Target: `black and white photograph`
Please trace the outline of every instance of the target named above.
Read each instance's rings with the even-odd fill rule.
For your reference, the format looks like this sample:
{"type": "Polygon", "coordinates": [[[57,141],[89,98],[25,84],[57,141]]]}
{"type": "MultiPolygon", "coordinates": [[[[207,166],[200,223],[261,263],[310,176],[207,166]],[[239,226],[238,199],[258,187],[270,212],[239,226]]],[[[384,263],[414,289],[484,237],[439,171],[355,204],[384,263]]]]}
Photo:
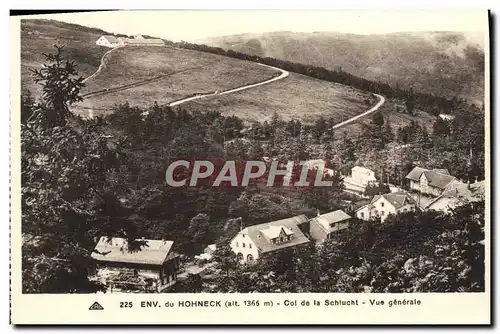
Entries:
{"type": "Polygon", "coordinates": [[[20,110],[20,145],[20,260],[22,294],[91,294],[97,297],[119,294],[212,294],[281,293],[285,294],[328,293],[327,305],[351,306],[349,296],[338,301],[334,294],[405,295],[407,305],[421,303],[408,294],[433,293],[484,293],[489,291],[489,71],[488,11],[466,10],[447,16],[437,10],[375,11],[150,11],[104,11],[21,16],[20,23],[20,110]]]}

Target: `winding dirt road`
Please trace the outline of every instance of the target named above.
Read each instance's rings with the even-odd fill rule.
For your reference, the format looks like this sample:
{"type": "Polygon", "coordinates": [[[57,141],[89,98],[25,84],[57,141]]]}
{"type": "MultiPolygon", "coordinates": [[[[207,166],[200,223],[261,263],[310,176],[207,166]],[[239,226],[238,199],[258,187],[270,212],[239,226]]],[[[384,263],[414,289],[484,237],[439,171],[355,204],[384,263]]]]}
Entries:
{"type": "Polygon", "coordinates": [[[385,101],[384,97],[378,94],[373,94],[379,98],[379,102],[373,107],[367,111],[363,113],[353,117],[347,120],[337,124],[332,127],[332,131],[333,130],[343,127],[352,123],[359,119],[375,112],[383,105],[385,101]]]}
{"type": "Polygon", "coordinates": [[[175,106],[191,101],[208,97],[213,96],[217,96],[224,95],[241,91],[260,86],[271,83],[275,81],[283,79],[289,76],[289,72],[275,67],[258,63],[259,65],[273,69],[281,72],[281,75],[264,81],[235,88],[218,92],[209,93],[205,94],[201,94],[194,96],[174,101],[168,104],[170,107],[175,106]]]}
{"type": "Polygon", "coordinates": [[[83,80],[82,82],[84,83],[89,80],[90,80],[100,73],[102,70],[106,65],[106,60],[110,53],[120,48],[122,48],[122,46],[118,46],[120,47],[113,48],[109,50],[101,57],[100,64],[97,70],[92,74],[88,77],[83,80]]]}
{"type": "MultiPolygon", "coordinates": [[[[169,103],[169,107],[177,106],[187,102],[204,98],[229,94],[268,84],[285,78],[289,76],[289,72],[285,70],[275,67],[259,63],[256,64],[281,72],[279,76],[259,82],[242,86],[235,88],[222,91],[216,91],[212,93],[201,94],[177,100],[169,103]]],[[[361,118],[376,112],[385,102],[385,98],[378,94],[373,94],[379,98],[379,100],[375,106],[365,112],[333,126],[332,130],[338,129],[348,125],[356,121],[361,118]]],[[[165,76],[158,77],[154,78],[123,86],[105,90],[93,92],[86,94],[86,98],[93,95],[102,95],[126,89],[155,81],[165,76]]],[[[83,80],[84,83],[89,80],[90,80],[96,76],[105,68],[107,59],[112,52],[124,46],[120,46],[107,51],[101,58],[100,64],[97,70],[88,77],[83,80]]],[[[164,76],[175,74],[174,72],[164,76]]]]}

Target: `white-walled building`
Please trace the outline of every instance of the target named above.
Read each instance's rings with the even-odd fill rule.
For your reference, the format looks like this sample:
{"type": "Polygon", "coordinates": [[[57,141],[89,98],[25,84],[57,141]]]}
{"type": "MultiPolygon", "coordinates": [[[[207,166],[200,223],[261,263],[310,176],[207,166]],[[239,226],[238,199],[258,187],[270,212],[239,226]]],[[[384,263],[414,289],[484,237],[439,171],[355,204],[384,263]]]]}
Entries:
{"type": "Polygon", "coordinates": [[[309,233],[312,239],[319,243],[332,238],[336,234],[348,228],[351,218],[348,214],[341,210],[338,210],[324,214],[319,215],[311,220],[309,228],[310,228],[309,233]]]}
{"type": "Polygon", "coordinates": [[[436,196],[440,196],[444,191],[447,187],[454,183],[459,183],[458,179],[450,175],[446,169],[436,169],[430,170],[418,167],[415,167],[406,177],[410,184],[410,189],[421,193],[436,196]]]}
{"type": "Polygon", "coordinates": [[[300,215],[294,217],[266,223],[250,226],[243,229],[230,241],[230,246],[241,263],[250,263],[258,259],[262,254],[271,252],[290,247],[294,247],[308,243],[309,239],[304,235],[299,226],[302,224],[308,223],[309,219],[304,215],[300,215]]]}
{"type": "Polygon", "coordinates": [[[100,37],[96,42],[97,45],[105,46],[111,48],[128,45],[136,46],[140,45],[147,46],[164,46],[165,44],[163,40],[161,39],[145,38],[141,35],[137,35],[132,38],[121,37],[117,37],[110,35],[106,35],[100,37]]]}
{"type": "Polygon", "coordinates": [[[366,186],[371,183],[377,181],[375,175],[374,171],[370,170],[370,169],[358,166],[356,166],[352,168],[351,173],[351,182],[352,182],[359,185],[366,186]]]}
{"type": "Polygon", "coordinates": [[[120,44],[119,40],[114,36],[110,35],[103,35],[105,36],[101,36],[96,42],[96,45],[105,46],[105,47],[114,48],[119,46],[120,44]]]}
{"type": "Polygon", "coordinates": [[[356,215],[359,219],[368,220],[379,217],[383,222],[391,214],[395,215],[399,213],[411,211],[415,211],[417,206],[414,200],[406,193],[401,192],[399,193],[392,193],[374,196],[370,203],[362,207],[356,211],[356,215]]]}

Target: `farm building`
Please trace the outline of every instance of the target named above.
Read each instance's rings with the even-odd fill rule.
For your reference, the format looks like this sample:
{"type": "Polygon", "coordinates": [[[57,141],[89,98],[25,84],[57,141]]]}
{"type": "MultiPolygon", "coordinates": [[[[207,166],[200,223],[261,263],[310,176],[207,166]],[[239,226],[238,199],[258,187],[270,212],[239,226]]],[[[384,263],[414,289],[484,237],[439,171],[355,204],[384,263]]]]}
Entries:
{"type": "Polygon", "coordinates": [[[171,251],[173,241],[140,239],[136,240],[131,245],[125,238],[115,238],[101,237],[92,254],[92,258],[97,261],[97,277],[103,281],[113,290],[122,290],[126,285],[130,290],[130,285],[140,291],[149,290],[160,292],[174,285],[177,279],[177,272],[179,265],[177,255],[171,251]]]}
{"type": "Polygon", "coordinates": [[[97,45],[106,46],[106,47],[115,48],[115,47],[128,45],[135,46],[141,45],[148,46],[164,46],[165,44],[163,40],[159,39],[144,38],[142,35],[137,35],[132,38],[118,37],[117,39],[115,36],[107,35],[105,36],[101,36],[96,42],[97,45]]]}
{"type": "Polygon", "coordinates": [[[109,35],[104,35],[106,36],[102,36],[96,41],[96,45],[105,46],[105,47],[114,48],[119,46],[120,44],[119,40],[115,36],[109,35]]]}

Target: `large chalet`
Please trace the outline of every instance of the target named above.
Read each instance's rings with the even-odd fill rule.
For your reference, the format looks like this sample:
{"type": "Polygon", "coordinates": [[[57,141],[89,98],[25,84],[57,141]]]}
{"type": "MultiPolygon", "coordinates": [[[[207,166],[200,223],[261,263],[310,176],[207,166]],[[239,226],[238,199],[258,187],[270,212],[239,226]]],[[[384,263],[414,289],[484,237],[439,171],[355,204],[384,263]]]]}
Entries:
{"type": "Polygon", "coordinates": [[[177,271],[179,266],[178,257],[172,250],[173,241],[140,239],[135,240],[130,243],[125,238],[111,238],[103,236],[99,240],[91,256],[97,263],[97,269],[96,276],[107,284],[113,290],[121,290],[125,287],[133,287],[130,289],[141,291],[148,289],[159,292],[164,290],[174,285],[177,279],[177,271]]]}
{"type": "Polygon", "coordinates": [[[447,187],[453,183],[459,182],[458,179],[450,175],[446,169],[436,169],[430,170],[418,167],[415,167],[406,177],[410,184],[410,189],[414,191],[419,192],[423,194],[435,196],[440,196],[444,191],[447,187]]]}
{"type": "Polygon", "coordinates": [[[304,215],[300,215],[294,217],[251,226],[244,228],[231,240],[230,245],[240,263],[250,263],[256,260],[264,253],[268,253],[287,248],[299,246],[308,243],[309,239],[305,236],[300,226],[308,223],[309,219],[304,215]]]}

